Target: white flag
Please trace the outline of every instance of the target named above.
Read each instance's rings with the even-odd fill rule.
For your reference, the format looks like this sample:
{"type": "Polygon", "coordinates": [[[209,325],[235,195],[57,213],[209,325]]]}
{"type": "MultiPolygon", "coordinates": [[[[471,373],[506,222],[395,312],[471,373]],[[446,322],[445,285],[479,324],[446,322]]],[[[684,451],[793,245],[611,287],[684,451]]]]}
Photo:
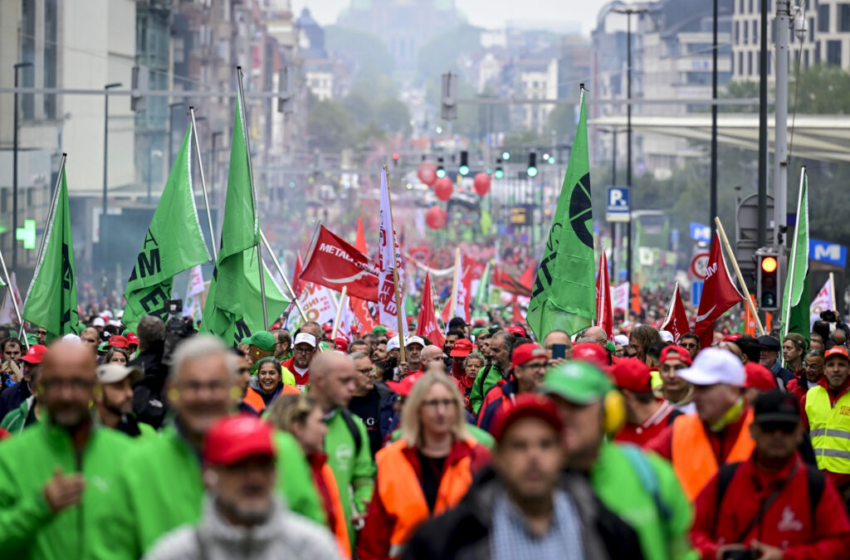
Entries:
{"type": "Polygon", "coordinates": [[[191,298],[203,292],[205,288],[201,265],[197,265],[190,269],[190,277],[187,292],[187,297],[191,298]]]}
{"type": "Polygon", "coordinates": [[[812,327],[815,321],[820,320],[820,312],[831,310],[834,296],[832,292],[832,282],[828,277],[827,280],[810,306],[810,322],[812,327]]]}
{"type": "MultiPolygon", "coordinates": [[[[379,290],[377,308],[378,323],[393,330],[398,330],[398,317],[402,310],[397,309],[394,287],[393,269],[396,269],[400,284],[404,277],[404,272],[402,258],[392,225],[392,218],[390,208],[390,200],[386,173],[385,169],[381,176],[380,225],[379,258],[379,290]]],[[[403,320],[404,337],[408,336],[407,322],[403,320]]],[[[403,291],[401,284],[398,290],[403,291]]]]}
{"type": "MultiPolygon", "coordinates": [[[[322,325],[335,320],[336,312],[336,307],[332,292],[328,288],[309,282],[302,282],[303,288],[299,298],[299,302],[308,320],[314,321],[322,325]]],[[[294,332],[302,326],[305,321],[298,310],[293,306],[288,317],[285,328],[291,332],[294,332]]]]}
{"type": "Polygon", "coordinates": [[[629,282],[625,282],[611,289],[611,294],[612,310],[621,309],[626,312],[626,316],[628,319],[630,304],[629,306],[630,286],[629,282]]]}
{"type": "Polygon", "coordinates": [[[7,286],[6,293],[3,302],[2,308],[0,308],[0,325],[9,325],[18,323],[18,319],[12,299],[13,295],[18,304],[18,309],[23,310],[23,301],[17,286],[16,277],[16,273],[12,271],[10,277],[11,286],[7,286]]]}

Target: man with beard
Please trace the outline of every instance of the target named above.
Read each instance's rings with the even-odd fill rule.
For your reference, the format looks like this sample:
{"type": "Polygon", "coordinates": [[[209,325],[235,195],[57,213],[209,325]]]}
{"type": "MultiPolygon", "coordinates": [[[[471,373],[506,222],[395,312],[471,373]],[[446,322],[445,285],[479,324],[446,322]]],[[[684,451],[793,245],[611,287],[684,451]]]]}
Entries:
{"type": "Polygon", "coordinates": [[[133,383],[139,380],[143,375],[140,369],[127,367],[112,363],[102,365],[97,368],[98,385],[94,389],[94,400],[100,421],[109,428],[117,430],[133,437],[156,435],[156,431],[150,426],[137,420],[132,410],[133,406],[133,383]]]}
{"type": "Polygon", "coordinates": [[[89,402],[94,398],[93,389],[96,383],[95,360],[90,350],[76,342],[58,341],[45,355],[36,389],[41,405],[47,413],[46,419],[3,443],[0,455],[0,548],[4,557],[33,559],[109,558],[108,542],[101,539],[101,529],[113,513],[113,496],[122,461],[134,444],[125,435],[96,425],[89,414],[89,402]]]}
{"type": "Polygon", "coordinates": [[[34,386],[32,379],[35,373],[39,368],[42,361],[47,352],[46,346],[42,345],[32,345],[20,360],[22,364],[22,381],[4,390],[0,396],[0,418],[4,418],[7,414],[18,409],[28,398],[32,396],[34,386]]]}
{"type": "MultiPolygon", "coordinates": [[[[170,406],[176,415],[172,424],[167,426],[158,438],[147,438],[128,455],[122,473],[117,482],[112,517],[100,530],[110,543],[109,554],[95,559],[127,560],[140,558],[164,534],[182,525],[195,523],[201,515],[204,486],[200,460],[204,452],[204,441],[211,427],[229,413],[234,403],[232,393],[237,383],[238,357],[227,350],[219,340],[211,336],[199,335],[182,343],[175,352],[166,390],[170,406]]],[[[305,492],[312,490],[312,484],[306,474],[304,479],[284,477],[282,491],[292,510],[318,521],[323,521],[322,512],[305,492]]]]}
{"type": "Polygon", "coordinates": [[[481,369],[474,382],[470,397],[470,402],[473,414],[479,414],[486,393],[501,380],[506,380],[507,373],[511,363],[511,355],[517,338],[509,331],[497,331],[490,340],[490,361],[488,365],[481,369]]]}
{"type": "Polygon", "coordinates": [[[298,560],[336,560],[339,556],[332,536],[325,528],[291,513],[273,493],[275,482],[275,450],[272,437],[272,427],[249,416],[223,418],[210,429],[205,445],[203,477],[209,489],[204,501],[203,515],[197,527],[183,527],[163,537],[146,557],[150,560],[188,560],[214,558],[246,558],[246,551],[251,550],[250,558],[260,560],[287,558],[298,560]]]}
{"type": "Polygon", "coordinates": [[[293,374],[295,378],[295,385],[302,391],[310,382],[310,366],[317,349],[317,337],[311,334],[301,332],[295,337],[294,344],[294,356],[281,365],[293,374]]]}

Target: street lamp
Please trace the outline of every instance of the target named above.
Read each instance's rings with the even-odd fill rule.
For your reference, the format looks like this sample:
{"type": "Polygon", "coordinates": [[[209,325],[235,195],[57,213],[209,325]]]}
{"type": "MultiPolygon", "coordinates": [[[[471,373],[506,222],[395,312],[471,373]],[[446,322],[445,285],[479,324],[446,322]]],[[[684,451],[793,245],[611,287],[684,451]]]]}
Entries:
{"type": "MultiPolygon", "coordinates": [[[[611,171],[612,175],[611,182],[611,186],[616,186],[617,182],[617,137],[619,130],[615,128],[608,129],[606,128],[597,128],[598,132],[612,135],[612,167],[611,171]]],[[[617,246],[616,242],[617,222],[611,222],[612,258],[611,270],[614,272],[615,279],[618,278],[617,273],[616,260],[617,246]]]]}
{"type": "MultiPolygon", "coordinates": [[[[612,11],[627,16],[627,98],[628,102],[627,107],[627,186],[631,188],[632,184],[632,132],[631,117],[632,113],[631,96],[632,57],[631,40],[631,16],[635,14],[641,15],[649,10],[642,8],[619,8],[612,11]]],[[[631,286],[632,281],[633,257],[632,232],[632,222],[630,217],[627,226],[627,242],[628,246],[627,259],[627,278],[631,286]]]]}
{"type": "Polygon", "coordinates": [[[17,89],[19,85],[18,72],[19,69],[33,66],[32,62],[22,62],[14,64],[14,85],[15,89],[14,98],[14,119],[13,150],[13,212],[12,237],[12,266],[13,272],[17,267],[17,238],[18,216],[18,159],[19,131],[18,120],[19,116],[18,103],[18,94],[17,89]]]}

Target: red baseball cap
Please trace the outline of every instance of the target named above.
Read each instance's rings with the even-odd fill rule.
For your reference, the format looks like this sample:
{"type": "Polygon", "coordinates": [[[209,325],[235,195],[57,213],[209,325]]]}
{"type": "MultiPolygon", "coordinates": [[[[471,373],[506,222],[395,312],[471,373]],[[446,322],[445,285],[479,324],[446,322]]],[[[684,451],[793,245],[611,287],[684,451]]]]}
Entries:
{"type": "Polygon", "coordinates": [[[575,345],[572,350],[571,355],[571,359],[576,360],[585,361],[605,370],[609,367],[609,356],[607,351],[598,344],[585,342],[575,345]]]}
{"type": "Polygon", "coordinates": [[[42,362],[47,351],[47,347],[43,345],[36,344],[31,346],[21,359],[21,361],[28,363],[32,365],[37,365],[42,362]]]}
{"type": "Polygon", "coordinates": [[[332,331],[332,327],[330,324],[327,324],[323,325],[323,331],[326,332],[330,332],[332,331]]]}
{"type": "Polygon", "coordinates": [[[137,346],[139,345],[139,341],[137,336],[134,333],[130,332],[126,334],[126,338],[129,345],[132,346],[134,345],[137,346]]]}
{"type": "Polygon", "coordinates": [[[272,429],[269,423],[262,422],[256,417],[248,415],[227,416],[214,424],[207,434],[203,456],[206,463],[216,465],[232,465],[248,457],[259,455],[274,457],[275,451],[272,439],[272,429]]]}
{"type": "Polygon", "coordinates": [[[842,346],[834,346],[826,351],[824,355],[824,359],[825,361],[834,356],[841,356],[850,362],[850,354],[846,348],[842,346]]]}
{"type": "Polygon", "coordinates": [[[742,337],[742,335],[738,334],[732,334],[725,336],[722,338],[722,342],[734,342],[742,337]]]}
{"type": "Polygon", "coordinates": [[[408,397],[416,381],[424,374],[422,372],[409,375],[399,382],[391,381],[387,381],[386,384],[392,391],[400,396],[408,397]]]}
{"type": "Polygon", "coordinates": [[[473,346],[472,342],[466,339],[460,339],[455,342],[450,356],[453,357],[463,358],[469,355],[473,350],[473,346]]]}
{"type": "Polygon", "coordinates": [[[341,337],[334,338],[335,349],[342,352],[348,352],[348,342],[345,338],[341,337]]]}
{"type": "Polygon", "coordinates": [[[563,430],[563,424],[554,401],[543,395],[537,394],[525,394],[517,397],[512,407],[499,407],[493,424],[492,435],[499,444],[510,426],[520,420],[530,418],[536,418],[548,424],[559,433],[563,430]]]}
{"type": "Polygon", "coordinates": [[[647,393],[652,391],[651,386],[651,375],[649,367],[643,362],[637,359],[622,359],[610,370],[616,387],[636,393],[647,393]]]}
{"type": "Polygon", "coordinates": [[[524,328],[520,326],[513,326],[505,329],[506,331],[511,333],[522,337],[526,337],[526,332],[524,328]]]}
{"type": "Polygon", "coordinates": [[[773,375],[770,370],[758,363],[753,362],[749,362],[744,365],[746,377],[745,388],[754,388],[760,391],[768,391],[777,389],[777,383],[773,375]]]}
{"type": "Polygon", "coordinates": [[[123,336],[119,335],[112,335],[108,340],[108,347],[112,348],[129,349],[129,344],[128,339],[123,336]]]}
{"type": "Polygon", "coordinates": [[[511,366],[514,367],[522,366],[528,362],[539,358],[548,359],[546,352],[541,346],[535,343],[526,343],[519,346],[513,350],[511,366]]]}
{"type": "Polygon", "coordinates": [[[691,367],[693,363],[691,356],[688,350],[680,346],[667,346],[661,351],[659,362],[659,366],[669,360],[677,360],[682,362],[689,367],[691,367]]]}

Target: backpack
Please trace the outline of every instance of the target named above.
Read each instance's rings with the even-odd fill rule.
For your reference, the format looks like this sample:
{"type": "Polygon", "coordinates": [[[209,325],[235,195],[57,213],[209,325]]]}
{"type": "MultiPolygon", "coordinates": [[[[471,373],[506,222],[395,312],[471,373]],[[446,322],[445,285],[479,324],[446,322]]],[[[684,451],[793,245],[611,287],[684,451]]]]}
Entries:
{"type": "MultiPolygon", "coordinates": [[[[806,464],[807,483],[810,502],[810,517],[814,523],[817,508],[825,487],[826,481],[825,475],[815,466],[806,464]]],[[[737,470],[741,463],[739,462],[725,464],[720,467],[718,475],[716,505],[716,511],[720,511],[720,507],[727,489],[737,470]]]]}
{"type": "Polygon", "coordinates": [[[351,412],[347,408],[343,407],[339,409],[343,419],[354,440],[355,448],[355,457],[359,454],[363,443],[361,433],[351,412]]]}
{"type": "Polygon", "coordinates": [[[624,444],[620,446],[629,461],[639,480],[642,486],[651,496],[658,512],[664,524],[665,528],[671,519],[673,513],[671,509],[663,500],[660,493],[660,481],[658,475],[649,460],[639,447],[628,444],[624,444]]]}

